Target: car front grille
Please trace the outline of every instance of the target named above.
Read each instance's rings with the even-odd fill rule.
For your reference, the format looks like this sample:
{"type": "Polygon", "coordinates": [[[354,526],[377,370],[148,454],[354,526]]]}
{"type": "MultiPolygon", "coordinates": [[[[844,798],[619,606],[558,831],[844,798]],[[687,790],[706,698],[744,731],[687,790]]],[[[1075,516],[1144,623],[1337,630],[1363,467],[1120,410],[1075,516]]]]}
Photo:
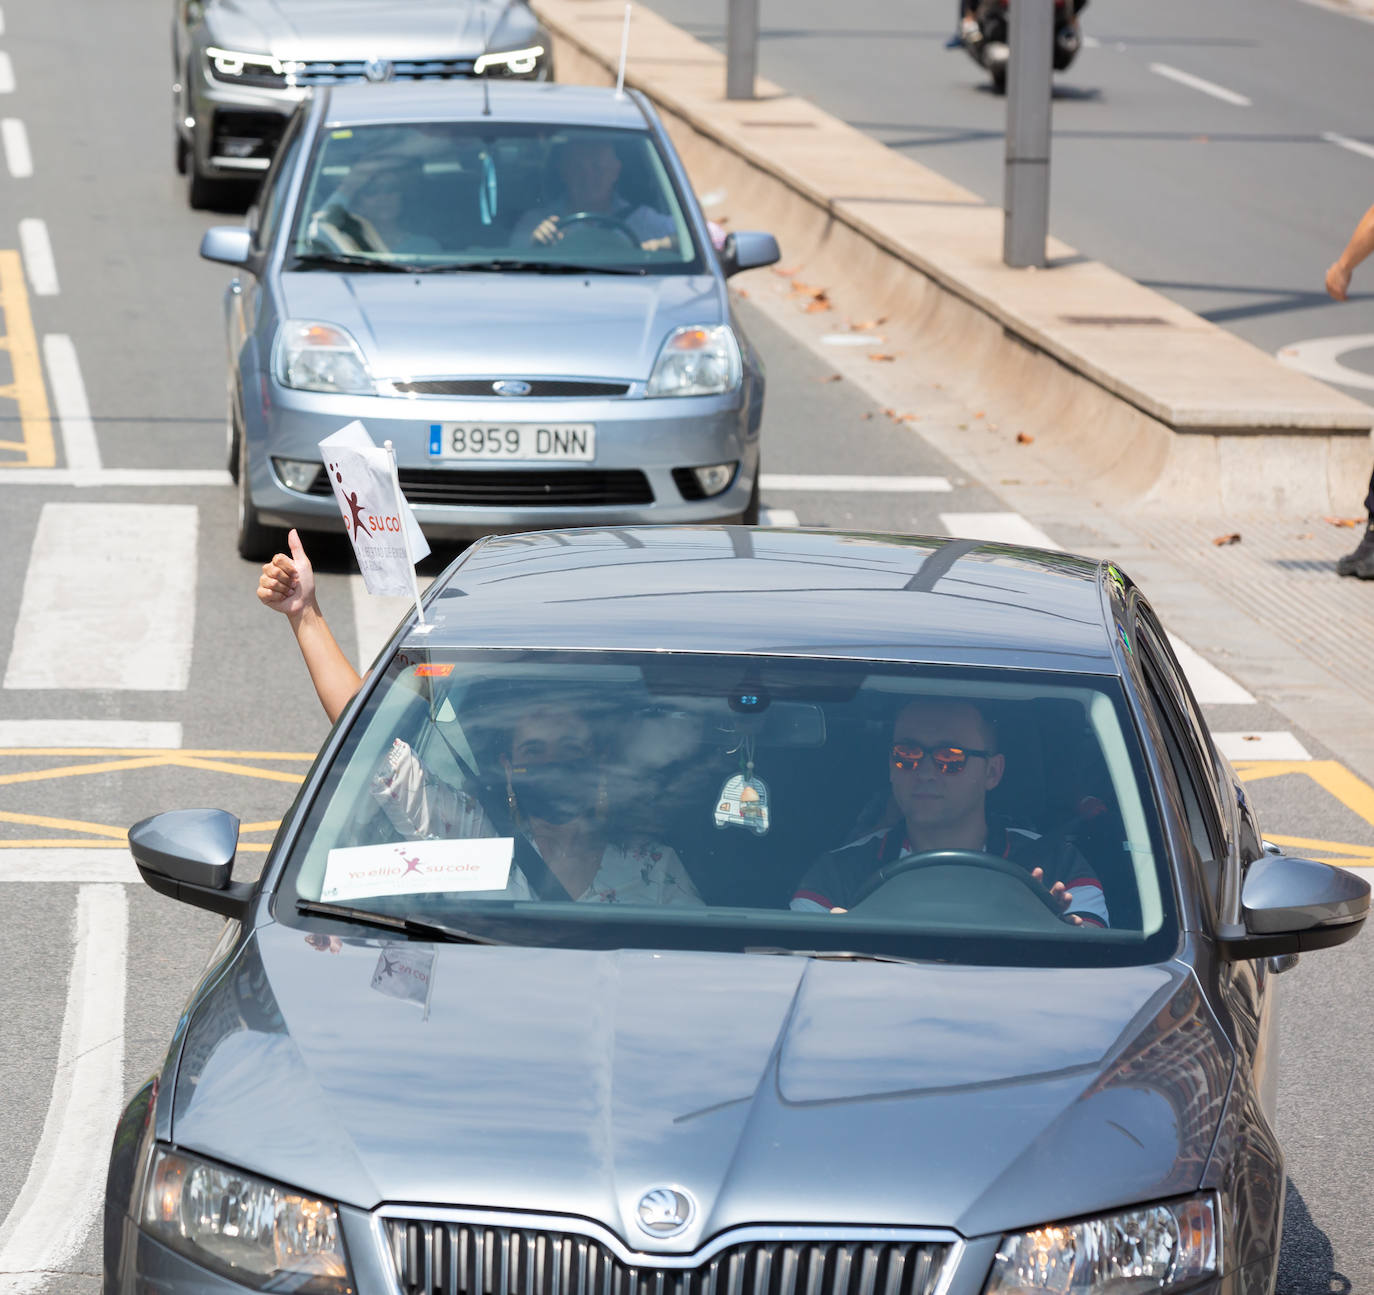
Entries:
{"type": "MultiPolygon", "coordinates": [[[[299,61],[291,66],[290,75],[291,83],[297,86],[313,86],[367,80],[365,60],[334,61],[316,60],[299,61]]],[[[472,77],[475,59],[469,58],[445,58],[441,59],[413,59],[391,60],[391,79],[400,81],[439,80],[472,77]]]]}
{"type": "Polygon", "coordinates": [[[760,1238],[752,1228],[750,1238],[712,1250],[699,1261],[684,1256],[686,1266],[672,1266],[657,1256],[635,1255],[636,1264],[627,1263],[601,1241],[577,1233],[471,1223],[388,1218],[384,1224],[402,1295],[934,1295],[950,1247],[942,1241],[760,1238]]]}
{"type": "MultiPolygon", "coordinates": [[[[463,469],[398,469],[403,494],[411,505],[438,505],[494,508],[567,507],[620,507],[652,504],[654,497],[646,476],[638,470],[552,469],[536,468],[524,469],[467,470],[463,469]]],[[[311,495],[328,496],[333,492],[326,474],[321,470],[308,490],[311,495]]]]}
{"type": "MultiPolygon", "coordinates": [[[[626,395],[630,387],[629,382],[568,379],[546,379],[533,378],[524,380],[530,389],[516,398],[551,397],[576,398],[593,397],[617,397],[626,395]]],[[[494,397],[503,394],[493,390],[498,379],[451,378],[398,381],[393,384],[396,393],[408,395],[451,397],[494,397]]]]}

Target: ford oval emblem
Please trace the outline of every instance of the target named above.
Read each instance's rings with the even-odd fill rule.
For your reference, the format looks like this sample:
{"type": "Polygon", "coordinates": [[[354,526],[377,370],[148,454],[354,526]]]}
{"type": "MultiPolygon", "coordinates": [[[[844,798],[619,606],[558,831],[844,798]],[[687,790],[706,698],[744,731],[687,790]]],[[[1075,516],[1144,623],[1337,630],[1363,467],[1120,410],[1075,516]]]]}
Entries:
{"type": "Polygon", "coordinates": [[[513,397],[528,396],[532,390],[532,384],[524,380],[512,379],[510,380],[497,380],[492,383],[492,389],[494,393],[501,396],[513,397]]]}
{"type": "Polygon", "coordinates": [[[694,1210],[692,1198],[680,1190],[668,1187],[661,1187],[650,1190],[642,1196],[637,1207],[637,1217],[640,1228],[652,1236],[660,1238],[670,1237],[681,1233],[691,1221],[694,1210]]]}
{"type": "Polygon", "coordinates": [[[391,60],[382,58],[369,58],[364,62],[363,72],[367,81],[375,83],[390,81],[394,74],[394,66],[391,60]]]}

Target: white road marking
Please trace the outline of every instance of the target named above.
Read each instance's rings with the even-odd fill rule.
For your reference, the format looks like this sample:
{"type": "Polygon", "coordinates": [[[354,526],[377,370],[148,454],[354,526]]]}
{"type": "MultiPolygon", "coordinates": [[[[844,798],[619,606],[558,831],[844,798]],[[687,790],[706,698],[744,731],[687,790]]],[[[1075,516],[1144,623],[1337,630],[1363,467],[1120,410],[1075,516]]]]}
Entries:
{"type": "Polygon", "coordinates": [[[0,35],[4,35],[5,28],[3,10],[0,10],[0,35]]]}
{"type": "Polygon", "coordinates": [[[1207,660],[1187,643],[1170,633],[1168,637],[1179,663],[1198,702],[1202,704],[1234,705],[1255,704],[1255,698],[1237,682],[1207,660]]]}
{"type": "Polygon", "coordinates": [[[102,465],[97,439],[75,346],[67,335],[51,334],[43,338],[43,353],[61,434],[65,458],[70,470],[79,475],[92,474],[100,471],[102,465]]]}
{"type": "Polygon", "coordinates": [[[12,93],[15,89],[13,67],[8,53],[0,50],[0,93],[12,93]]]}
{"type": "Polygon", "coordinates": [[[1365,157],[1374,159],[1374,145],[1333,132],[1322,132],[1322,138],[1326,141],[1365,157]]]}
{"type": "Polygon", "coordinates": [[[1321,380],[1355,388],[1374,389],[1374,374],[1354,369],[1340,362],[1340,357],[1351,351],[1374,348],[1374,333],[1369,334],[1342,335],[1296,342],[1283,347],[1276,353],[1279,362],[1321,380]]]}
{"type": "Polygon", "coordinates": [[[720,188],[702,195],[699,199],[699,205],[705,210],[711,210],[724,204],[728,196],[728,190],[720,188]]]}
{"type": "Polygon", "coordinates": [[[77,893],[75,947],[52,1092],[39,1143],[20,1192],[0,1231],[0,1293],[22,1295],[40,1288],[75,1255],[95,1220],[103,1198],[111,1133],[118,1119],[122,1089],[128,915],[126,892],[120,885],[84,885],[77,893]]]}
{"type": "MultiPolygon", "coordinates": [[[[79,884],[139,884],[142,879],[127,847],[98,848],[54,847],[50,848],[0,848],[0,883],[79,884]]],[[[0,1277],[0,1293],[4,1290],[2,1277],[0,1277]]]]}
{"type": "Polygon", "coordinates": [[[12,177],[18,179],[31,177],[33,173],[33,164],[26,129],[22,120],[11,118],[0,120],[0,138],[3,142],[7,165],[12,177]]]}
{"type": "Polygon", "coordinates": [[[760,526],[767,527],[795,528],[801,525],[796,511],[786,509],[760,508],[760,526]]]}
{"type": "Polygon", "coordinates": [[[762,490],[873,493],[944,493],[953,490],[948,478],[934,476],[865,476],[822,474],[810,475],[761,473],[761,486],[762,490]]]}
{"type": "Polygon", "coordinates": [[[0,748],[92,748],[125,749],[134,748],[164,750],[181,748],[183,740],[182,724],[175,722],[149,722],[106,720],[13,720],[0,722],[0,748]]]}
{"type": "Polygon", "coordinates": [[[822,343],[835,346],[856,347],[874,346],[882,343],[884,338],[868,333],[854,333],[834,333],[823,335],[821,339],[822,343]]]}
{"type": "Polygon", "coordinates": [[[60,290],[55,262],[46,224],[43,220],[36,218],[27,218],[19,220],[18,231],[21,251],[32,289],[35,295],[44,296],[56,295],[60,290]]]}
{"type": "MultiPolygon", "coordinates": [[[[358,647],[358,668],[360,672],[367,669],[390,637],[400,620],[413,605],[413,599],[406,597],[389,597],[370,595],[360,574],[349,576],[349,582],[353,605],[353,618],[358,647]]],[[[422,594],[430,582],[421,579],[422,594]]]]}
{"type": "Polygon", "coordinates": [[[47,502],[42,509],[33,542],[4,685],[5,689],[128,690],[184,691],[188,686],[195,612],[198,511],[194,505],[79,504],[47,502]]]}
{"type": "Polygon", "coordinates": [[[1306,761],[1312,758],[1310,754],[1291,732],[1248,730],[1240,732],[1214,732],[1212,736],[1220,753],[1230,761],[1264,760],[1281,761],[1306,761]]]}
{"type": "Polygon", "coordinates": [[[940,514],[940,520],[951,536],[991,542],[1029,546],[1057,550],[1061,548],[1050,537],[1019,514],[1007,512],[994,513],[962,513],[940,514]]]}
{"type": "Polygon", "coordinates": [[[1150,63],[1150,70],[1159,75],[1233,105],[1241,107],[1252,106],[1249,98],[1212,82],[1165,64],[1150,63]]]}
{"type": "Polygon", "coordinates": [[[15,470],[0,473],[0,488],[7,486],[42,486],[65,485],[81,487],[162,487],[201,486],[227,487],[232,485],[232,479],[225,469],[110,469],[100,468],[93,470],[51,469],[15,470]]]}

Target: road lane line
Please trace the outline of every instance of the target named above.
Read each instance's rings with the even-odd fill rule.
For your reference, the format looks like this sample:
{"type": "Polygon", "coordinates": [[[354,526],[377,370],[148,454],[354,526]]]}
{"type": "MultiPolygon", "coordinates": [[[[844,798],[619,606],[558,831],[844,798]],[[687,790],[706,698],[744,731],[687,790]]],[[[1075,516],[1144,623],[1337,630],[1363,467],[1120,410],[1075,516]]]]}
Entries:
{"type": "Polygon", "coordinates": [[[76,351],[70,337],[58,333],[44,336],[43,351],[63,444],[64,455],[71,471],[77,474],[98,473],[101,469],[101,458],[88,400],[76,351]]]}
{"type": "Polygon", "coordinates": [[[13,178],[19,179],[31,177],[33,173],[32,156],[24,123],[20,119],[7,118],[0,121],[0,139],[2,139],[8,168],[13,178]]]}
{"type": "Polygon", "coordinates": [[[71,504],[48,502],[42,508],[32,546],[4,687],[30,689],[183,691],[188,687],[195,615],[198,509],[192,504],[71,504]],[[150,566],[156,566],[156,581],[150,579],[150,566]]]}
{"type": "Polygon", "coordinates": [[[98,747],[169,749],[181,748],[183,739],[182,725],[177,722],[155,722],[80,720],[73,721],[23,720],[17,721],[0,721],[0,748],[75,748],[98,747]]]}
{"type": "Polygon", "coordinates": [[[764,527],[771,527],[794,528],[799,526],[800,522],[796,512],[788,509],[760,508],[760,525],[764,527]]]}
{"type": "Polygon", "coordinates": [[[1057,550],[1061,548],[1048,535],[1019,514],[1008,512],[995,513],[960,513],[940,514],[940,520],[951,536],[976,540],[1057,550]]]}
{"type": "MultiPolygon", "coordinates": [[[[40,827],[72,833],[81,833],[98,839],[76,842],[69,838],[57,842],[45,841],[44,845],[55,844],[70,846],[77,844],[90,847],[102,847],[106,844],[123,847],[127,842],[127,828],[118,826],[7,811],[0,811],[0,823],[5,823],[31,827],[40,827]]],[[[12,838],[0,839],[0,849],[12,848],[18,844],[12,838]]]]}
{"type": "Polygon", "coordinates": [[[12,93],[15,89],[15,82],[12,64],[8,53],[0,50],[0,93],[12,93]]]}
{"type": "MultiPolygon", "coordinates": [[[[22,442],[0,441],[0,449],[19,449],[25,454],[22,463],[9,465],[41,470],[53,467],[56,458],[51,416],[20,254],[13,250],[1,250],[0,255],[0,307],[4,316],[5,335],[0,344],[11,356],[12,383],[0,387],[0,398],[15,400],[17,405],[22,442]]],[[[0,482],[9,474],[0,471],[0,482]]]]}
{"type": "Polygon", "coordinates": [[[1334,132],[1323,132],[1322,137],[1326,141],[1365,157],[1374,159],[1374,145],[1369,144],[1334,132]]]}
{"type": "Polygon", "coordinates": [[[1212,736],[1219,752],[1230,761],[1272,761],[1287,762],[1311,760],[1311,755],[1292,733],[1285,731],[1246,730],[1238,732],[1213,732],[1212,736]]]}
{"type": "Polygon", "coordinates": [[[936,476],[867,476],[824,474],[783,474],[761,473],[761,489],[768,491],[883,493],[946,493],[952,491],[952,485],[947,478],[936,476]]]}
{"type": "Polygon", "coordinates": [[[1170,633],[1168,637],[1180,666],[1199,703],[1206,705],[1246,705],[1255,703],[1255,698],[1237,682],[1207,660],[1187,643],[1170,633]]]}
{"type": "Polygon", "coordinates": [[[40,1288],[75,1255],[95,1220],[103,1198],[111,1132],[118,1120],[123,1082],[124,1027],[127,956],[128,901],[123,885],[83,885],[77,893],[75,944],[52,1093],[37,1149],[15,1203],[0,1229],[0,1286],[5,1295],[23,1295],[40,1288]]]}
{"type": "Polygon", "coordinates": [[[228,471],[221,469],[115,469],[107,468],[74,470],[53,468],[45,469],[36,468],[22,473],[0,474],[0,486],[42,486],[65,485],[81,487],[227,487],[233,484],[228,471]]]}
{"type": "Polygon", "coordinates": [[[45,296],[57,295],[60,291],[55,261],[45,221],[37,218],[27,218],[19,220],[18,229],[21,250],[34,295],[45,296]]]}
{"type": "Polygon", "coordinates": [[[1150,70],[1156,74],[1206,94],[1235,106],[1244,107],[1252,106],[1250,99],[1215,83],[1193,75],[1168,65],[1159,63],[1150,63],[1150,70]]]}
{"type": "MultiPolygon", "coordinates": [[[[26,850],[0,851],[0,883],[84,884],[138,884],[141,880],[127,847],[120,852],[85,848],[58,850],[26,850]]],[[[117,1113],[111,1116],[109,1127],[100,1134],[107,1148],[110,1132],[117,1118],[117,1113]]],[[[4,1291],[4,1278],[0,1276],[0,1292],[4,1291]]]]}

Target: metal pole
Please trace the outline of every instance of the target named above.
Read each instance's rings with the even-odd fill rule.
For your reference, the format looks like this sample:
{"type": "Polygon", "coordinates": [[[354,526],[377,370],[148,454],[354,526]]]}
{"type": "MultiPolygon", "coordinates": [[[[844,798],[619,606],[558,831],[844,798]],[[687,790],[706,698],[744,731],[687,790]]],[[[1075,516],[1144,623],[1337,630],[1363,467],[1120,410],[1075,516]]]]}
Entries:
{"type": "Polygon", "coordinates": [[[759,19],[759,0],[728,0],[726,98],[732,100],[751,99],[755,97],[759,19]]]}
{"type": "Polygon", "coordinates": [[[1007,94],[1004,261],[1010,267],[1045,266],[1048,235],[1053,45],[1054,37],[1054,0],[1010,0],[1010,47],[1007,94]]]}

